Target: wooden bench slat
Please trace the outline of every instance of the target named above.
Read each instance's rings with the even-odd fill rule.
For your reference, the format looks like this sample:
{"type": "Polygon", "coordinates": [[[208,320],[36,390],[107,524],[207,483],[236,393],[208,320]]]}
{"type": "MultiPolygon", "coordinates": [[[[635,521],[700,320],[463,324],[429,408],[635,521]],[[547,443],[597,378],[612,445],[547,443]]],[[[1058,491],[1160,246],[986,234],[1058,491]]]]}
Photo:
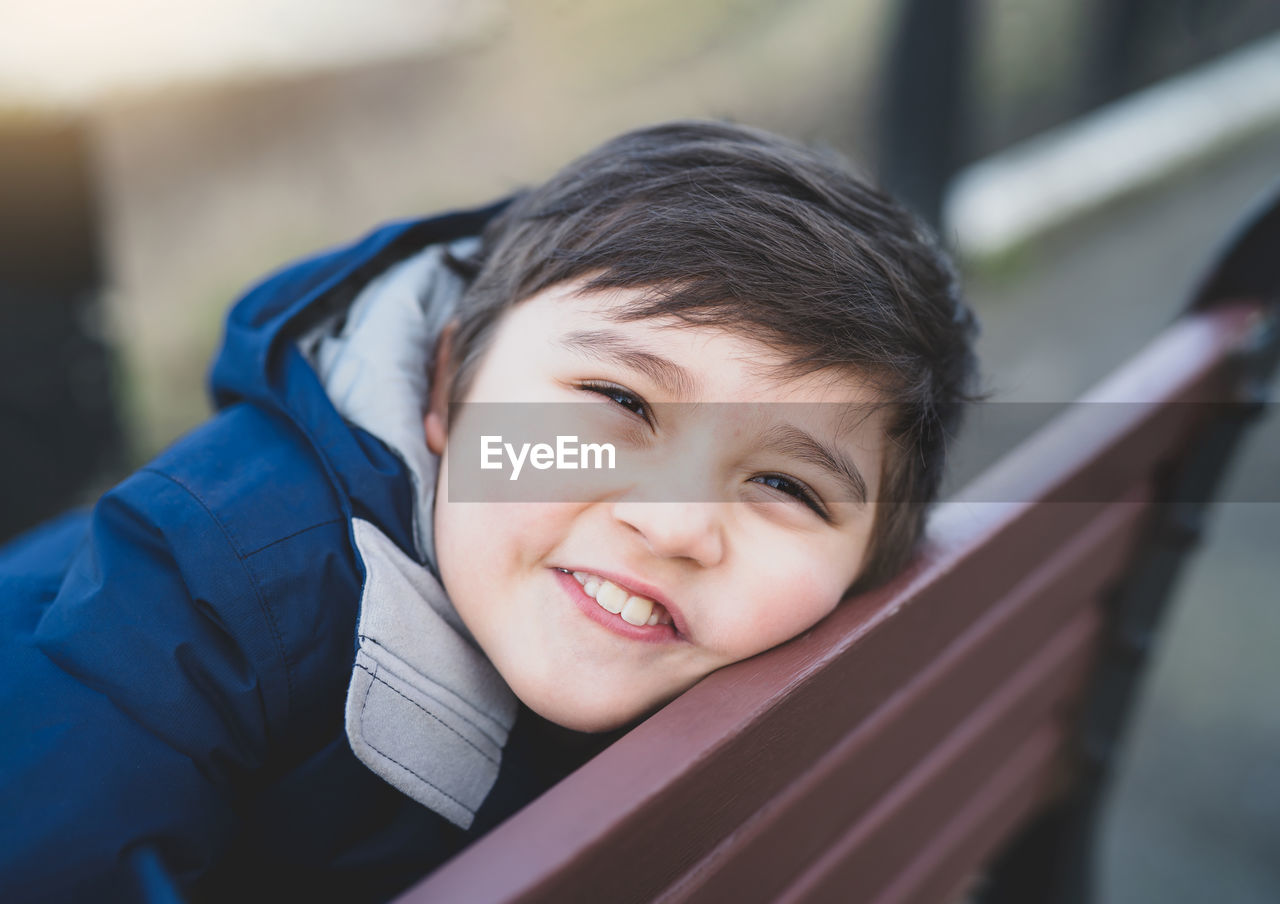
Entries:
{"type": "MultiPolygon", "coordinates": [[[[1069,729],[1063,720],[1049,717],[1050,706],[1075,690],[1087,671],[1091,641],[1096,637],[1099,621],[1096,611],[1085,610],[1038,656],[1024,664],[998,692],[944,738],[846,832],[780,896],[749,896],[748,901],[775,900],[789,904],[828,900],[871,902],[919,857],[918,839],[932,836],[939,813],[958,813],[983,790],[992,765],[1029,740],[1047,734],[1055,737],[1053,748],[1069,729]]],[[[1035,772],[1046,780],[1052,776],[1052,746],[1041,759],[1035,772]]]]}
{"type": "Polygon", "coordinates": [[[964,806],[948,820],[942,828],[929,834],[927,843],[915,859],[871,904],[938,904],[942,902],[957,902],[975,878],[973,864],[985,862],[1014,828],[1059,785],[1060,748],[1065,739],[1062,723],[1046,723],[1006,757],[989,768],[989,777],[964,806]]]}
{"type": "MultiPolygon", "coordinates": [[[[1115,498],[1141,474],[1150,470],[1153,462],[1176,456],[1188,431],[1209,414],[1209,406],[1235,400],[1227,364],[1255,326],[1262,309],[1258,302],[1225,305],[1175,322],[1130,361],[1068,407],[1060,417],[1014,449],[960,492],[958,497],[985,500],[1016,500],[1020,506],[1045,501],[1079,502],[1115,498]]],[[[942,506],[940,523],[931,523],[929,532],[945,543],[955,529],[963,542],[972,536],[963,523],[952,528],[949,512],[954,506],[942,506]]]]}

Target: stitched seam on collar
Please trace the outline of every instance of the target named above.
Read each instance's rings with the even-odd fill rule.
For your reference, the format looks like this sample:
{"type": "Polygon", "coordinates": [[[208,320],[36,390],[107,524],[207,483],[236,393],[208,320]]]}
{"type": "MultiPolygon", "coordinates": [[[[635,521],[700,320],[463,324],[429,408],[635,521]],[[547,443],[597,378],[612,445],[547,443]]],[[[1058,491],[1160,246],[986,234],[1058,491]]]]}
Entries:
{"type": "MultiPolygon", "coordinates": [[[[362,732],[363,742],[372,750],[390,762],[404,770],[459,806],[473,818],[476,811],[464,803],[409,767],[399,761],[369,741],[368,737],[362,732]]],[[[376,673],[362,666],[357,666],[368,673],[372,679],[366,688],[366,692],[361,704],[361,712],[363,713],[367,707],[370,693],[375,680],[394,691],[396,690],[381,679],[377,677],[376,673]]]]}
{"type": "Polygon", "coordinates": [[[393,692],[407,701],[455,735],[491,763],[497,765],[498,761],[468,738],[415,701],[378,676],[376,672],[358,663],[355,667],[363,670],[370,675],[373,680],[384,685],[393,692]]]}
{"type": "MultiPolygon", "coordinates": [[[[449,707],[451,712],[453,712],[463,721],[483,734],[487,737],[491,737],[491,731],[480,725],[462,713],[456,711],[453,707],[449,707]]],[[[392,650],[372,637],[364,634],[358,635],[360,641],[366,641],[386,651],[393,656],[397,655],[392,650]]],[[[417,689],[434,700],[441,703],[437,698],[426,692],[417,689]]],[[[447,705],[442,702],[441,705],[447,705]]]]}

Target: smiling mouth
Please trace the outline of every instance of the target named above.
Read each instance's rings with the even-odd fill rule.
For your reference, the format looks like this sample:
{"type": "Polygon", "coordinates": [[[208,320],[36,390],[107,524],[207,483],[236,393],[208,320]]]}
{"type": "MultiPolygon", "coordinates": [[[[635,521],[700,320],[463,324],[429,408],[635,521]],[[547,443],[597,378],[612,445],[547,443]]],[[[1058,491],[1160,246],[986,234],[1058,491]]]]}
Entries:
{"type": "Polygon", "coordinates": [[[631,625],[639,627],[673,624],[672,616],[661,604],[649,598],[632,594],[620,586],[597,575],[582,571],[569,572],[564,569],[556,569],[563,573],[571,574],[582,587],[585,594],[595,600],[602,609],[618,616],[631,625]]]}

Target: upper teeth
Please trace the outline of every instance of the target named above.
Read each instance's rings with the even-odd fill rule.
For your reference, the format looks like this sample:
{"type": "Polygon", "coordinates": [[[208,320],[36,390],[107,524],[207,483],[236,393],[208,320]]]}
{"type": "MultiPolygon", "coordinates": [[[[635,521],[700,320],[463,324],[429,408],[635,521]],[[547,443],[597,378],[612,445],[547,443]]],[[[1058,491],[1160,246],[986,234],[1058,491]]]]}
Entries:
{"type": "Polygon", "coordinates": [[[583,587],[585,593],[595,599],[601,607],[612,613],[620,615],[622,619],[633,625],[640,626],[646,625],[671,624],[672,618],[665,608],[649,598],[629,594],[625,589],[599,576],[584,572],[573,572],[573,575],[583,587]]]}

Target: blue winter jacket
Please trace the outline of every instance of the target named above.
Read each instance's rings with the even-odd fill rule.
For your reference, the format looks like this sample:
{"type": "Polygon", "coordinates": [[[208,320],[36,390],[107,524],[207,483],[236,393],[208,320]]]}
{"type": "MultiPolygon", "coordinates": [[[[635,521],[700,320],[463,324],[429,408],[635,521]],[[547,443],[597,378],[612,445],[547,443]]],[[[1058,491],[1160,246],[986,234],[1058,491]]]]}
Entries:
{"type": "Polygon", "coordinates": [[[374,523],[408,555],[414,550],[409,478],[402,463],[383,443],[339,417],[294,340],[310,325],[348,304],[371,277],[431,244],[477,233],[497,207],[388,226],[352,245],[296,263],[255,287],[234,307],[211,379],[219,414],[102,497],[93,510],[46,524],[0,550],[0,899],[7,901],[158,900],[174,890],[201,900],[314,897],[326,900],[383,900],[411,883],[581,762],[599,741],[558,730],[521,708],[493,790],[467,831],[400,793],[356,759],[344,733],[343,705],[352,670],[363,572],[351,537],[353,517],[374,523]]]}

